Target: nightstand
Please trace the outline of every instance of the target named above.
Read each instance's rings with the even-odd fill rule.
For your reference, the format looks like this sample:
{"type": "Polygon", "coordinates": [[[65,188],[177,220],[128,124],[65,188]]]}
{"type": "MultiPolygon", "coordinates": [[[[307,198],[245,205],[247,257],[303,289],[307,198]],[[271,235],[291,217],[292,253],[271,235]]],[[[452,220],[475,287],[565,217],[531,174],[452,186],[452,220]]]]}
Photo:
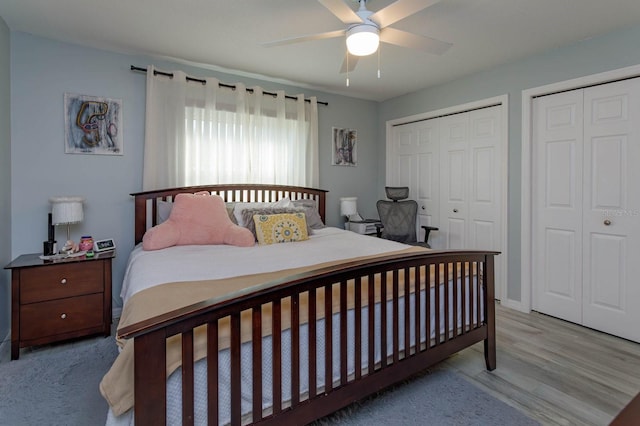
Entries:
{"type": "Polygon", "coordinates": [[[18,359],[20,348],[97,334],[110,335],[112,309],[111,298],[112,276],[112,260],[115,256],[115,251],[95,253],[94,258],[76,257],[53,261],[44,261],[39,258],[39,254],[28,254],[20,256],[4,267],[11,270],[12,278],[12,303],[11,360],[18,359]]]}

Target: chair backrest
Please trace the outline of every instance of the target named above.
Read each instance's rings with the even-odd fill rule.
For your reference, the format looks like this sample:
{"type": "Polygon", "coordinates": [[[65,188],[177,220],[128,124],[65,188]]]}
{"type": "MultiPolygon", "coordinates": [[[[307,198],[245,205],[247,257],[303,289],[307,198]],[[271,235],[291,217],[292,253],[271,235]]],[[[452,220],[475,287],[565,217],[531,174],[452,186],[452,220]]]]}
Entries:
{"type": "Polygon", "coordinates": [[[417,241],[416,234],[416,222],[418,207],[417,201],[412,200],[394,201],[384,200],[380,200],[376,204],[380,220],[383,226],[382,235],[383,238],[405,243],[414,243],[417,241]]]}

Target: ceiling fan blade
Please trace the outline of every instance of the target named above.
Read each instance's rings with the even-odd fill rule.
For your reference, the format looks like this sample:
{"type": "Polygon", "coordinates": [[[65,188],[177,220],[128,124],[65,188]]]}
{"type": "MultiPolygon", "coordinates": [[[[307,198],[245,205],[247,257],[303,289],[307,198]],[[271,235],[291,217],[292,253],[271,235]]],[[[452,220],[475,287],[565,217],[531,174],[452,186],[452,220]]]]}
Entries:
{"type": "Polygon", "coordinates": [[[341,67],[340,72],[342,74],[346,73],[347,71],[352,72],[355,68],[358,62],[360,56],[352,55],[347,52],[344,59],[341,67]],[[348,57],[348,62],[347,59],[347,55],[348,57]],[[347,65],[347,61],[348,63],[348,68],[347,65]]]}
{"type": "Polygon", "coordinates": [[[398,0],[372,15],[368,18],[380,26],[380,28],[384,28],[417,12],[437,3],[442,0],[398,0]]]}
{"type": "Polygon", "coordinates": [[[301,42],[331,38],[339,37],[345,35],[346,30],[337,30],[335,31],[315,34],[311,34],[289,38],[277,40],[269,42],[261,43],[263,47],[271,47],[290,44],[301,42]]]}
{"type": "Polygon", "coordinates": [[[447,51],[453,44],[425,36],[415,34],[388,27],[380,31],[380,40],[384,42],[396,45],[420,50],[437,55],[441,55],[447,51]]]}
{"type": "Polygon", "coordinates": [[[350,24],[361,23],[362,19],[342,0],[318,0],[320,3],[345,24],[350,24]]]}

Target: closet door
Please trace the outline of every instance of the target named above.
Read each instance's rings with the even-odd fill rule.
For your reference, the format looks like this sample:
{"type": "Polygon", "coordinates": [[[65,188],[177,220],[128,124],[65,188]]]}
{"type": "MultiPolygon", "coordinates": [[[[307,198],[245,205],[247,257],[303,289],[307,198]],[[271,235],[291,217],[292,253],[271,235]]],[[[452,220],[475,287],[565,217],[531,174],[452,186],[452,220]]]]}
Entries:
{"type": "Polygon", "coordinates": [[[533,111],[534,135],[533,169],[535,173],[533,180],[532,203],[535,207],[532,212],[533,256],[532,281],[536,284],[532,299],[533,309],[570,321],[580,323],[582,316],[582,206],[583,93],[581,89],[535,99],[533,111]]]}
{"type": "Polygon", "coordinates": [[[533,182],[532,198],[533,308],[542,312],[635,341],[640,342],[640,284],[640,192],[637,188],[640,174],[640,79],[632,79],[538,98],[533,105],[533,182]]]}
{"type": "MultiPolygon", "coordinates": [[[[501,216],[502,196],[500,189],[500,174],[502,163],[500,146],[501,134],[501,107],[490,107],[469,112],[469,152],[468,211],[468,237],[467,248],[500,250],[502,235],[501,224],[503,220],[501,216]]],[[[501,270],[500,265],[506,258],[506,254],[496,258],[496,270],[501,270]]]]}
{"type": "MultiPolygon", "coordinates": [[[[439,147],[438,143],[439,137],[437,120],[425,120],[417,122],[395,126],[393,134],[393,152],[394,166],[392,170],[391,179],[388,185],[393,186],[407,186],[411,189],[409,198],[418,201],[417,235],[420,242],[425,237],[421,225],[432,225],[438,222],[439,210],[438,206],[439,200],[439,147]]],[[[434,246],[435,233],[430,235],[430,241],[434,246]]]]}
{"type": "MultiPolygon", "coordinates": [[[[416,160],[417,164],[415,178],[410,188],[415,188],[415,199],[418,203],[417,234],[419,241],[424,241],[424,231],[421,226],[433,226],[439,222],[440,169],[439,164],[439,120],[426,120],[413,123],[417,135],[416,160]]],[[[429,241],[434,248],[438,246],[437,233],[431,233],[429,241]]]]}
{"type": "Polygon", "coordinates": [[[468,205],[470,164],[469,159],[469,113],[461,113],[441,118],[440,123],[441,134],[440,141],[441,184],[439,233],[441,238],[441,245],[437,248],[452,249],[467,248],[469,223],[469,214],[468,205]]]}
{"type": "MultiPolygon", "coordinates": [[[[443,248],[452,249],[467,248],[501,250],[501,197],[500,184],[501,158],[500,107],[496,106],[458,114],[442,118],[440,145],[441,161],[440,234],[444,237],[443,248]]],[[[497,271],[502,258],[498,258],[496,266],[497,271]]]]}
{"type": "Polygon", "coordinates": [[[584,165],[583,230],[584,251],[583,256],[583,325],[640,342],[640,235],[640,79],[633,79],[585,89],[584,165]]]}
{"type": "MultiPolygon", "coordinates": [[[[439,231],[431,232],[429,241],[433,249],[481,249],[503,251],[502,244],[502,185],[505,181],[502,177],[502,148],[504,143],[502,131],[502,106],[495,106],[394,126],[387,164],[388,168],[387,181],[389,185],[410,186],[411,197],[418,202],[418,225],[430,225],[438,227],[439,231]]],[[[496,296],[500,295],[505,278],[502,272],[506,257],[506,252],[495,259],[496,296]]],[[[419,235],[423,237],[422,229],[418,229],[419,235]]]]}

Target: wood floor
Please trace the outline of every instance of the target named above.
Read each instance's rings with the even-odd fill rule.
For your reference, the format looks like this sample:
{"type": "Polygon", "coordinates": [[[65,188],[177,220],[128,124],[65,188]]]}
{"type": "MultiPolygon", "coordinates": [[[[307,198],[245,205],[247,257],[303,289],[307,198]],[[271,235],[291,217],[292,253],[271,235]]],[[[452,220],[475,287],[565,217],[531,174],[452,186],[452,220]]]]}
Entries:
{"type": "Polygon", "coordinates": [[[545,425],[607,425],[615,416],[640,390],[640,344],[635,343],[538,313],[525,314],[497,305],[497,369],[490,373],[485,369],[482,344],[478,344],[457,354],[440,364],[438,368],[452,368],[469,380],[501,400],[525,413],[545,425]]]}

